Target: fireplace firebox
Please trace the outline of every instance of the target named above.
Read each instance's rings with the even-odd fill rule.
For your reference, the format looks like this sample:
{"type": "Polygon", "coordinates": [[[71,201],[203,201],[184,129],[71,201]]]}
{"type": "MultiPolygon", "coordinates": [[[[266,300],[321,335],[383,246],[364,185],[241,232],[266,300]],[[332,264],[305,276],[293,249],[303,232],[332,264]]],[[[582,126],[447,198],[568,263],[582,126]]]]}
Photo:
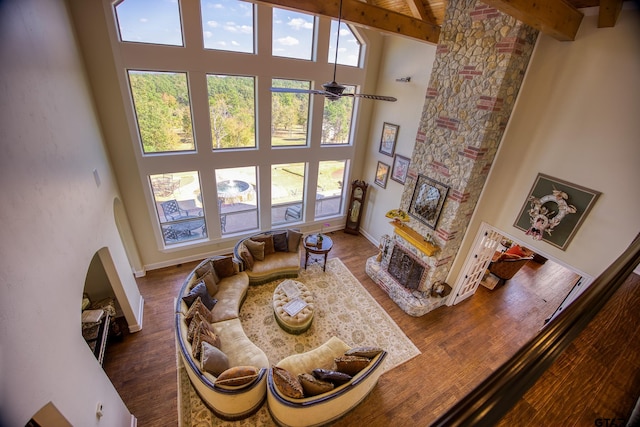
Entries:
{"type": "Polygon", "coordinates": [[[425,269],[424,265],[408,251],[404,249],[401,245],[395,243],[392,252],[387,270],[390,275],[401,285],[410,290],[414,290],[419,289],[425,269]]]}

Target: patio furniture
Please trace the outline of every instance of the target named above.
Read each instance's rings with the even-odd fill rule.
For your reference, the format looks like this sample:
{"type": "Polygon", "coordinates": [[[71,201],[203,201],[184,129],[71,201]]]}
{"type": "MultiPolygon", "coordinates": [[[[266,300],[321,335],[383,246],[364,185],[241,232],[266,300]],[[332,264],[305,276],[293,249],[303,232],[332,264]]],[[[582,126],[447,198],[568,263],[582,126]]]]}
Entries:
{"type": "Polygon", "coordinates": [[[220,219],[221,231],[224,233],[226,230],[226,220],[227,215],[222,213],[222,209],[224,201],[224,199],[222,198],[218,198],[218,208],[220,219]]]}
{"type": "Polygon", "coordinates": [[[181,208],[176,199],[172,199],[161,203],[162,210],[165,217],[167,221],[173,221],[186,218],[197,216],[202,216],[202,210],[198,208],[194,209],[185,209],[181,208]],[[196,216],[191,214],[192,210],[196,212],[196,216]]]}
{"type": "Polygon", "coordinates": [[[301,214],[302,205],[295,205],[293,206],[287,207],[285,211],[285,221],[289,221],[291,219],[290,218],[294,220],[301,220],[302,218],[302,212],[301,214]]]}

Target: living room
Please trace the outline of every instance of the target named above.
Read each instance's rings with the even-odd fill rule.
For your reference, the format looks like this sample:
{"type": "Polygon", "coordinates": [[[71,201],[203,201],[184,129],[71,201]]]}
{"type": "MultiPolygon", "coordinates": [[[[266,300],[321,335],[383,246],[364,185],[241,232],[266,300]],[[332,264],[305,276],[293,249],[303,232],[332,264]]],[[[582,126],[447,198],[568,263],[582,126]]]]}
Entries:
{"type": "MultiPolygon", "coordinates": [[[[22,425],[40,408],[51,400],[74,425],[94,425],[96,402],[104,403],[105,420],[111,425],[130,425],[131,415],[84,342],[77,326],[85,277],[93,255],[103,247],[108,249],[134,324],[143,327],[143,302],[131,271],[188,261],[229,247],[218,243],[194,251],[164,252],[140,236],[153,236],[150,209],[141,192],[141,183],[131,146],[112,145],[119,131],[109,126],[84,63],[82,43],[98,53],[110,51],[108,44],[84,40],[74,32],[74,26],[93,25],[106,30],[103,23],[89,19],[91,4],[56,2],[2,2],[2,80],[13,83],[3,89],[3,137],[2,186],[7,199],[3,207],[3,327],[2,412],[8,425],[22,425]],[[130,217],[134,237],[122,238],[123,224],[117,224],[118,211],[130,217]],[[138,248],[139,267],[131,264],[130,241],[138,248]],[[21,303],[28,295],[29,309],[21,303]]],[[[559,42],[547,36],[540,36],[513,114],[491,172],[448,277],[456,279],[482,220],[526,242],[528,238],[512,226],[539,171],[600,191],[602,195],[566,251],[533,241],[533,248],[594,278],[618,256],[637,234],[638,195],[633,186],[638,180],[637,111],[638,39],[637,10],[624,10],[615,28],[596,29],[596,16],[586,16],[576,42],[559,42]]],[[[386,43],[406,50],[381,52],[378,84],[367,88],[379,93],[397,91],[395,79],[410,75],[422,84],[413,102],[391,106],[375,104],[362,137],[364,143],[351,177],[373,182],[378,161],[385,159],[378,151],[383,121],[400,124],[397,152],[410,156],[419,124],[407,117],[422,111],[430,62],[416,62],[412,43],[391,37],[386,43]]],[[[385,189],[371,184],[362,222],[362,234],[374,242],[392,230],[384,213],[400,206],[402,185],[391,180],[385,189]]],[[[98,82],[104,91],[121,91],[113,80],[98,82]]],[[[320,225],[313,223],[304,226],[306,232],[318,231],[320,225]]],[[[340,222],[331,221],[338,230],[340,222]]]]}

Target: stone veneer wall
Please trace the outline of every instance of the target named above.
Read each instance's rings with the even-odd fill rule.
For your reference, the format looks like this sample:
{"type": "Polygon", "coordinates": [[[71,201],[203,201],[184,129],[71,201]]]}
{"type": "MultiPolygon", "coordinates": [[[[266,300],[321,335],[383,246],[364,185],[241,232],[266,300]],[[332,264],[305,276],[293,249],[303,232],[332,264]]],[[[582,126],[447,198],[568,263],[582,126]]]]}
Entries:
{"type": "Polygon", "coordinates": [[[439,42],[407,180],[404,187],[400,208],[408,212],[418,174],[423,174],[449,187],[449,191],[435,231],[411,217],[409,225],[423,236],[430,235],[442,250],[430,259],[428,276],[421,290],[429,290],[432,282],[445,280],[487,177],[513,107],[538,35],[538,31],[495,9],[475,0],[451,0],[448,4],[439,42]]]}

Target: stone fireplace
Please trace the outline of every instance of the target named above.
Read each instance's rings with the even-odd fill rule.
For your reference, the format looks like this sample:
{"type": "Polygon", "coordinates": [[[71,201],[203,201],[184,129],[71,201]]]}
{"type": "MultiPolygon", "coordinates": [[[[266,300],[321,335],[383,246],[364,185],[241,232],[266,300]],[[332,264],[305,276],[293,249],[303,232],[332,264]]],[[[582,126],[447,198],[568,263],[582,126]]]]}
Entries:
{"type": "Polygon", "coordinates": [[[443,293],[430,292],[434,283],[439,288],[447,278],[492,165],[511,113],[538,35],[538,31],[478,0],[451,0],[447,4],[429,83],[409,168],[398,208],[410,214],[419,177],[424,175],[447,189],[446,196],[435,219],[411,217],[404,228],[414,235],[407,237],[402,228],[396,226],[392,237],[382,236],[382,255],[380,261],[375,256],[367,261],[367,273],[409,315],[420,316],[444,304],[446,299],[443,293]],[[407,263],[408,271],[395,271],[403,261],[408,261],[412,256],[425,268],[421,274],[414,270],[415,264],[407,263]],[[401,245],[410,256],[393,261],[390,273],[389,268],[395,245],[401,245]],[[422,250],[429,242],[434,242],[438,251],[422,250]],[[411,275],[411,289],[404,286],[411,275]],[[420,279],[416,286],[414,280],[418,275],[420,279]]]}
{"type": "Polygon", "coordinates": [[[429,279],[429,273],[434,267],[435,258],[428,256],[410,242],[399,235],[395,234],[392,236],[384,235],[381,240],[381,256],[379,260],[375,256],[368,259],[366,265],[366,272],[373,281],[379,285],[400,308],[408,314],[417,317],[421,316],[445,303],[446,298],[438,296],[432,296],[432,286],[429,279]]]}
{"type": "Polygon", "coordinates": [[[401,285],[410,290],[418,290],[423,279],[424,273],[427,268],[419,259],[414,256],[406,249],[399,244],[394,244],[387,268],[387,273],[401,285]]]}

